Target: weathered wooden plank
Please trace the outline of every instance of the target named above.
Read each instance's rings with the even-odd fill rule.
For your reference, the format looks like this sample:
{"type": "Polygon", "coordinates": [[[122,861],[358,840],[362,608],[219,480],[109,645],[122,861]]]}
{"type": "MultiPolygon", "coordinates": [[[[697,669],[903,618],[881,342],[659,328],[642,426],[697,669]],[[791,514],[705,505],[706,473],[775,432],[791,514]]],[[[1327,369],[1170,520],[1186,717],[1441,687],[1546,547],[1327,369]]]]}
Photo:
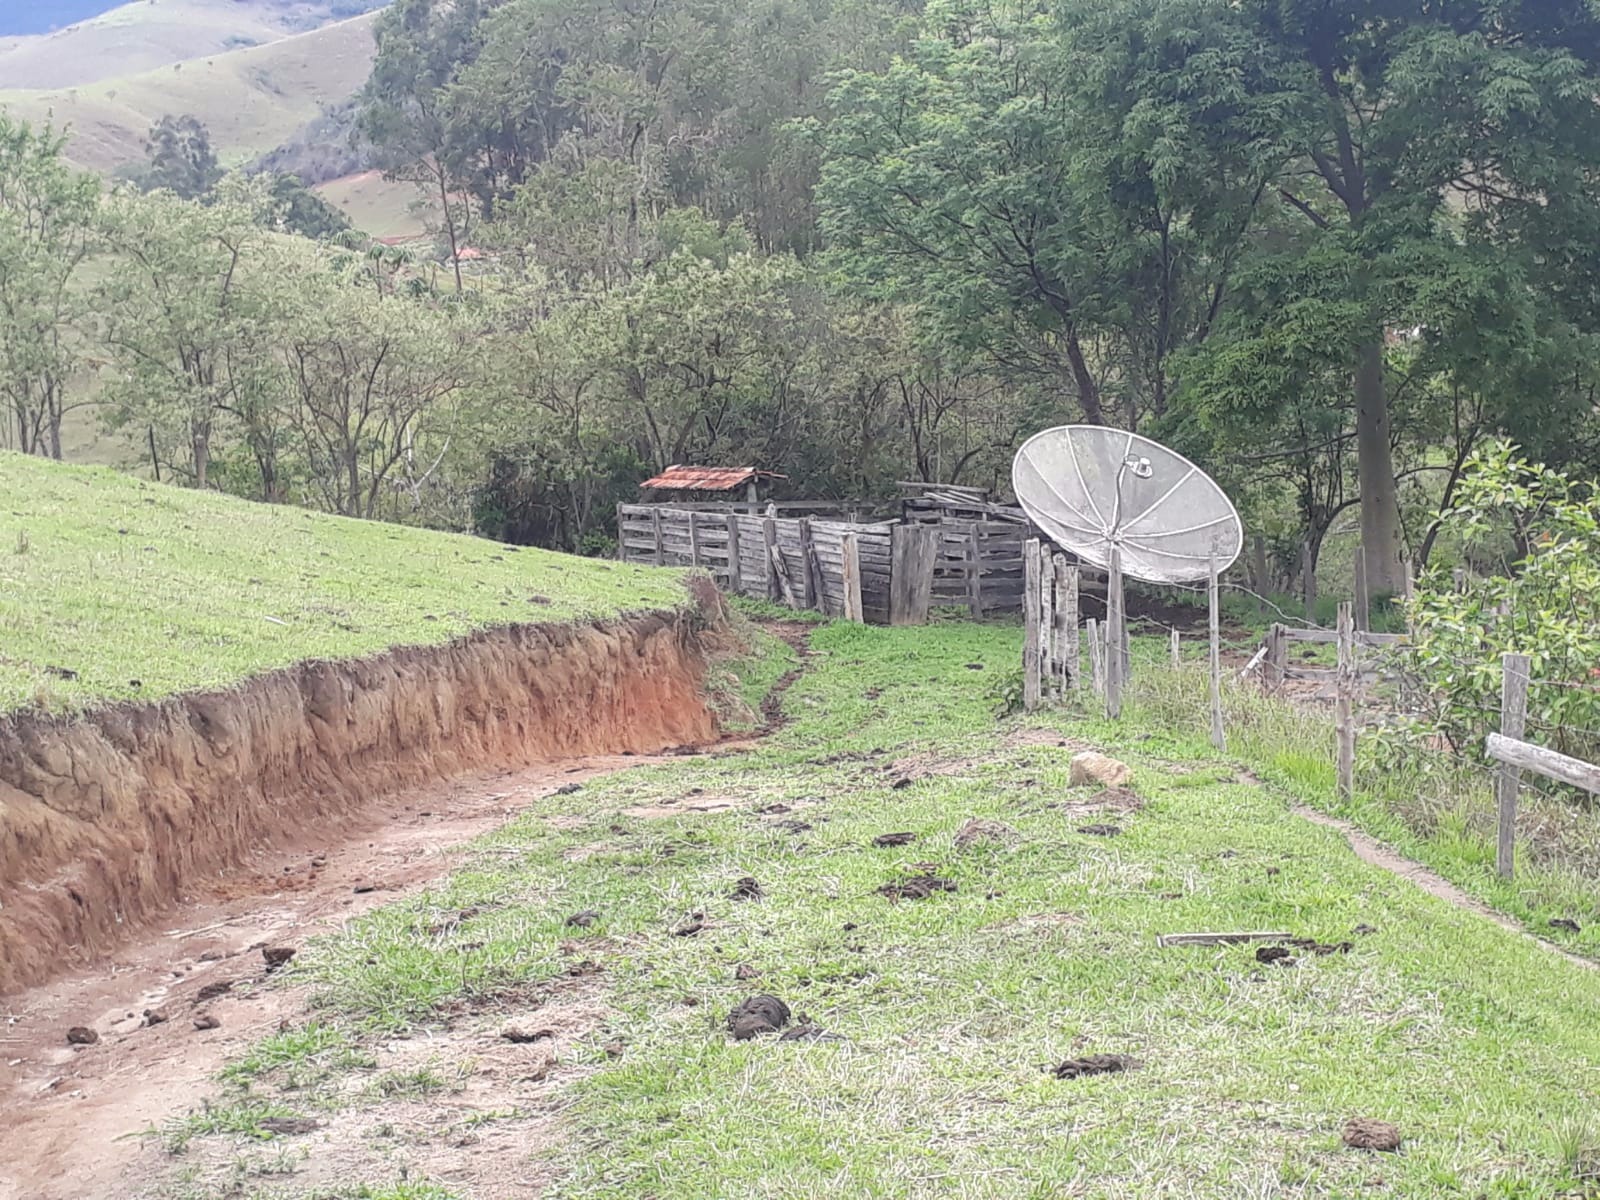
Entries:
{"type": "MultiPolygon", "coordinates": [[[[1321,644],[1338,644],[1337,630],[1315,629],[1302,629],[1284,626],[1279,626],[1283,631],[1285,641],[1321,644]]],[[[1376,633],[1357,630],[1354,636],[1356,644],[1368,647],[1380,647],[1408,644],[1411,638],[1405,634],[1376,633]]]]}
{"type": "MultiPolygon", "coordinates": [[[[1226,734],[1224,726],[1221,693],[1220,623],[1220,596],[1217,564],[1214,552],[1208,559],[1209,696],[1211,713],[1211,737],[1213,746],[1220,751],[1226,751],[1226,734]]],[[[1178,633],[1173,631],[1172,654],[1175,666],[1179,661],[1178,633]]]]}
{"type": "Polygon", "coordinates": [[[1489,733],[1486,743],[1486,751],[1491,758],[1582,789],[1600,796],[1600,767],[1555,751],[1496,733],[1489,733]]]}
{"type": "Polygon", "coordinates": [[[1031,712],[1040,706],[1041,638],[1040,606],[1042,585],[1041,546],[1037,540],[1030,540],[1025,548],[1026,570],[1026,591],[1024,607],[1023,686],[1024,710],[1031,712]]]}
{"type": "Polygon", "coordinates": [[[932,530],[922,526],[896,526],[892,535],[890,594],[890,623],[896,625],[925,624],[931,602],[933,553],[935,544],[932,530]]]}
{"type": "Polygon", "coordinates": [[[662,517],[661,510],[652,508],[651,512],[653,532],[655,545],[654,550],[655,561],[657,565],[663,565],[665,560],[665,549],[663,539],[662,517]]]}
{"type": "Polygon", "coordinates": [[[844,560],[842,580],[844,587],[844,619],[860,622],[864,620],[862,589],[862,583],[856,535],[846,534],[843,541],[844,560]]]}
{"type": "Polygon", "coordinates": [[[1058,594],[1063,598],[1058,613],[1058,631],[1063,644],[1064,688],[1068,685],[1075,691],[1080,690],[1080,654],[1079,623],[1080,600],[1078,567],[1068,566],[1064,555],[1057,555],[1054,562],[1058,577],[1058,594]]]}

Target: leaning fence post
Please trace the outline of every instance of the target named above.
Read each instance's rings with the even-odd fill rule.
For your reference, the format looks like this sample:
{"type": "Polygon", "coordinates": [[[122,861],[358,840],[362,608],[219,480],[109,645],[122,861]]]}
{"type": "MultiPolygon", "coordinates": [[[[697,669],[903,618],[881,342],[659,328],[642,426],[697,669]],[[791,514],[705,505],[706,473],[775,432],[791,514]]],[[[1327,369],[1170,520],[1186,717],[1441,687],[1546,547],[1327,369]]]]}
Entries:
{"type": "MultiPolygon", "coordinates": [[[[1211,713],[1211,738],[1213,746],[1219,751],[1226,751],[1226,739],[1223,717],[1221,693],[1220,626],[1220,592],[1216,557],[1214,551],[1208,559],[1209,693],[1211,713]]],[[[1174,632],[1174,654],[1177,649],[1176,636],[1174,632]]]]}
{"type": "Polygon", "coordinates": [[[1355,744],[1356,738],[1354,708],[1356,676],[1356,659],[1352,603],[1339,604],[1337,616],[1337,654],[1335,715],[1336,733],[1337,794],[1341,801],[1349,801],[1353,795],[1355,744]]]}
{"type": "Polygon", "coordinates": [[[1024,685],[1024,707],[1027,712],[1035,711],[1040,703],[1041,632],[1040,627],[1041,572],[1041,547],[1038,539],[1028,539],[1024,547],[1025,584],[1023,602],[1025,633],[1023,657],[1024,685]]]}
{"type": "MultiPolygon", "coordinates": [[[[1521,741],[1525,736],[1527,704],[1531,659],[1527,654],[1506,653],[1502,657],[1502,685],[1500,731],[1503,736],[1521,741]]],[[[1520,768],[1501,761],[1496,778],[1496,789],[1498,816],[1496,867],[1498,876],[1511,879],[1514,869],[1515,825],[1520,785],[1520,768]]]]}

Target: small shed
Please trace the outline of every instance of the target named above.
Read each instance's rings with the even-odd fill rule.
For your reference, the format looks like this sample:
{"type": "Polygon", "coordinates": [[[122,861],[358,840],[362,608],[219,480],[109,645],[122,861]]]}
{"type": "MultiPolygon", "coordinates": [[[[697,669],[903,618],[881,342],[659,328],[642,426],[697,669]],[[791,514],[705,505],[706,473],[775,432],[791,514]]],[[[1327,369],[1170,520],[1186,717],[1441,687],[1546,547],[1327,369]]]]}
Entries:
{"type": "Polygon", "coordinates": [[[691,501],[699,499],[722,498],[731,501],[741,497],[755,511],[761,500],[762,485],[771,481],[787,480],[784,475],[751,467],[716,467],[673,465],[640,485],[647,499],[691,501]]]}

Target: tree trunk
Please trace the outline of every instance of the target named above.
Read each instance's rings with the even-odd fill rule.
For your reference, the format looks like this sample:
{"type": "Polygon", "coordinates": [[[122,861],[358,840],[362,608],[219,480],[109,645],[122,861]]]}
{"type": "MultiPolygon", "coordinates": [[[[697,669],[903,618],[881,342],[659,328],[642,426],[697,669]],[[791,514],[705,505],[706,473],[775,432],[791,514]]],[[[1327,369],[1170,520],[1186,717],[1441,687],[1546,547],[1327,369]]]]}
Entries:
{"type": "Polygon", "coordinates": [[[1356,423],[1362,542],[1369,589],[1375,593],[1398,594],[1403,588],[1402,529],[1392,457],[1383,358],[1382,334],[1361,348],[1355,376],[1356,423]]]}
{"type": "Polygon", "coordinates": [[[1105,424],[1098,387],[1089,368],[1079,340],[1075,332],[1069,331],[1067,337],[1067,354],[1085,421],[1096,425],[1105,424]]]}
{"type": "Polygon", "coordinates": [[[191,442],[196,488],[205,489],[208,485],[209,457],[209,427],[196,423],[191,426],[191,442]]]}

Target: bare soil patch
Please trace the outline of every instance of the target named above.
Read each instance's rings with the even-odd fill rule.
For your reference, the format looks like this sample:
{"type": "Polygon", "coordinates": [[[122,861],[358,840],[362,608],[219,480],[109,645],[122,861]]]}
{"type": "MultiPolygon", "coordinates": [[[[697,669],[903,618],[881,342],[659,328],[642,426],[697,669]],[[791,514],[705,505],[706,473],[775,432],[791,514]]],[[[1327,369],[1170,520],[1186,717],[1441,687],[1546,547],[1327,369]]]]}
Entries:
{"type": "MultiPolygon", "coordinates": [[[[125,942],[113,958],[7,998],[0,1033],[0,1200],[78,1200],[91,1196],[133,1195],[167,1168],[166,1152],[153,1141],[129,1137],[188,1110],[212,1090],[215,1073],[263,1036],[308,1019],[304,989],[263,986],[270,973],[262,949],[287,949],[443,876],[455,862],[451,849],[505,823],[561,785],[657,760],[646,756],[597,756],[427,786],[373,801],[334,839],[292,852],[259,847],[237,873],[212,888],[195,887],[162,924],[125,942]],[[145,1011],[167,1013],[166,1022],[146,1025],[145,1011]],[[215,1019],[216,1027],[196,1028],[200,1017],[215,1019]]],[[[555,1031],[554,1050],[604,1021],[598,978],[578,976],[555,1009],[540,995],[536,1017],[500,1006],[427,1041],[429,1052],[448,1065],[457,1046],[482,1062],[462,1092],[434,1100],[335,1115],[317,1133],[316,1173],[327,1169],[329,1184],[346,1183],[363,1163],[386,1170],[399,1160],[443,1182],[476,1174],[472,1195],[493,1197],[528,1196],[531,1181],[508,1178],[494,1151],[514,1152],[519,1174],[540,1137],[554,1137],[554,1116],[519,1090],[551,1049],[511,1059],[497,1031],[511,1019],[555,1031]],[[476,1112],[509,1110],[522,1115],[474,1125],[470,1140],[447,1131],[476,1112]],[[388,1122],[404,1136],[374,1138],[372,1131],[388,1122]]],[[[402,1041],[379,1056],[383,1069],[410,1052],[402,1041]]]]}

